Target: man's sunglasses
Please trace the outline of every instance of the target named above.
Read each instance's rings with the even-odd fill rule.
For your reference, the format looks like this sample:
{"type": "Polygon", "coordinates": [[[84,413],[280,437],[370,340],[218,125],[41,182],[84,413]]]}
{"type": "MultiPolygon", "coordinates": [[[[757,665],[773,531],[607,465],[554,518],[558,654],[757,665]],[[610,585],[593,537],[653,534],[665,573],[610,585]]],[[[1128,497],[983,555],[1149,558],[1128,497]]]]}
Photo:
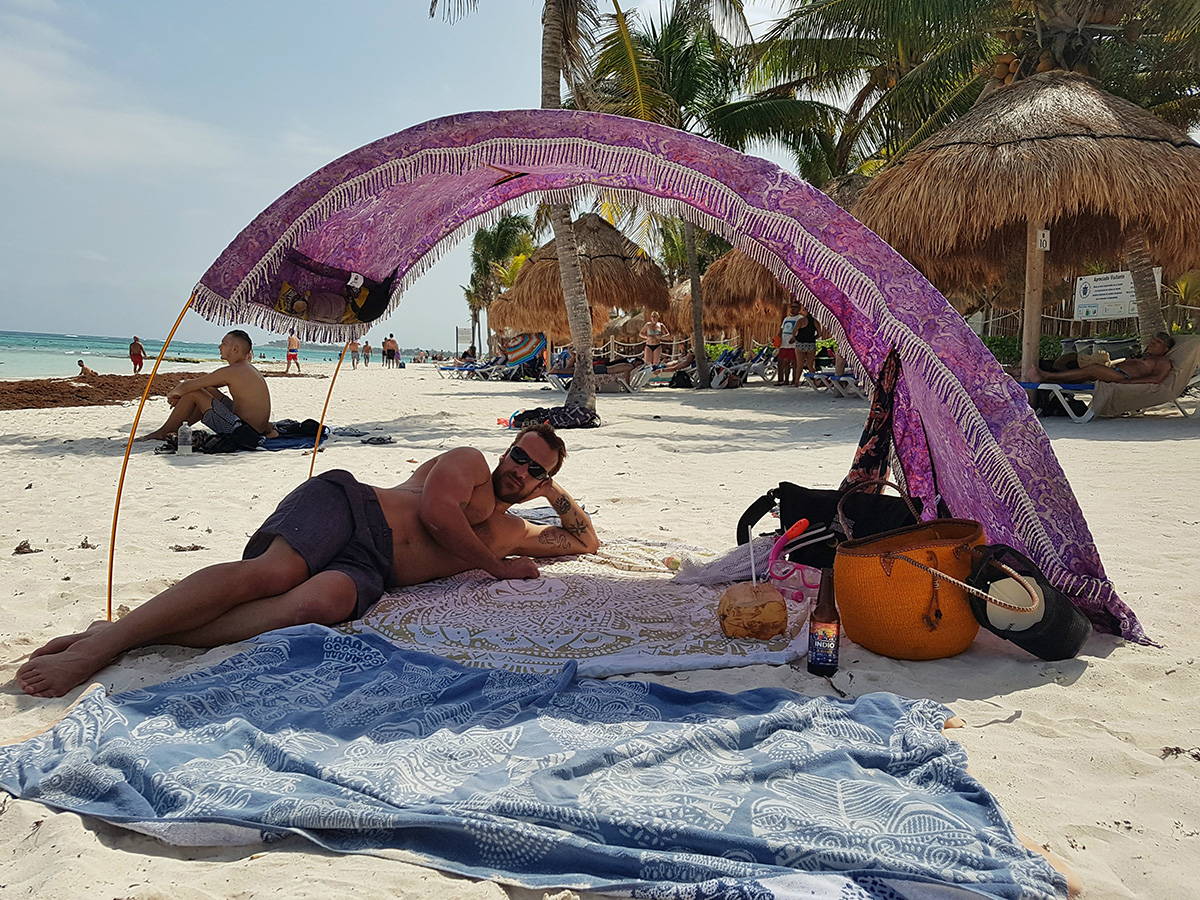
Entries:
{"type": "Polygon", "coordinates": [[[514,445],[509,449],[509,457],[515,464],[525,466],[530,477],[540,481],[545,480],[551,476],[548,471],[540,464],[534,461],[521,447],[514,445]]]}

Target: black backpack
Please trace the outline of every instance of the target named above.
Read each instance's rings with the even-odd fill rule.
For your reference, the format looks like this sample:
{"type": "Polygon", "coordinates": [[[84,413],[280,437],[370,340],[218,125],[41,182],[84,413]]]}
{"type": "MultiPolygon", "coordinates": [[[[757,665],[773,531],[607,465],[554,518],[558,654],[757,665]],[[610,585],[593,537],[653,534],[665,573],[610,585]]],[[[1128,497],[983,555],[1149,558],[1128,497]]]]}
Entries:
{"type": "MultiPolygon", "coordinates": [[[[809,519],[810,526],[795,542],[787,557],[792,561],[817,568],[832,568],[836,545],[851,535],[842,535],[837,515],[839,501],[848,489],[810,489],[787,482],[782,482],[749,505],[738,521],[736,534],[738,545],[749,541],[751,528],[778,504],[781,527],[775,533],[780,534],[801,518],[809,519]]],[[[845,500],[844,511],[854,538],[868,537],[917,523],[905,502],[901,497],[876,494],[854,493],[845,500]]]]}
{"type": "Polygon", "coordinates": [[[693,380],[690,374],[685,371],[679,370],[674,373],[667,387],[676,388],[690,388],[694,387],[693,380]]]}

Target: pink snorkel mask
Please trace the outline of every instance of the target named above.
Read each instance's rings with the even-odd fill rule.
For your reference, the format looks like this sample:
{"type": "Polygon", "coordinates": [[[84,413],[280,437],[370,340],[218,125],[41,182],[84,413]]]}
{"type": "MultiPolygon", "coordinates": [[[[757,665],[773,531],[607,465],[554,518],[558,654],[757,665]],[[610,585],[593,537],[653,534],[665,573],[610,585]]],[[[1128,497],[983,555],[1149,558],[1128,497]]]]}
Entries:
{"type": "Polygon", "coordinates": [[[800,519],[783,533],[776,541],[771,550],[768,562],[768,570],[770,579],[786,600],[806,605],[815,602],[820,584],[820,570],[798,563],[791,562],[786,556],[790,545],[803,535],[810,525],[808,519],[800,519]]]}

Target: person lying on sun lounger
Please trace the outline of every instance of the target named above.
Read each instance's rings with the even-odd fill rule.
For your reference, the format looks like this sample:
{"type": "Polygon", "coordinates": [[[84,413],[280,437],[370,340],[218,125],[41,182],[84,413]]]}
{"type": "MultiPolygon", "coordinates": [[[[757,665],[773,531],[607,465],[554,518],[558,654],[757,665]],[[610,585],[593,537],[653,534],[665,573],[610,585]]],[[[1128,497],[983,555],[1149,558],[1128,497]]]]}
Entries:
{"type": "Polygon", "coordinates": [[[270,393],[263,377],[251,363],[253,355],[251,338],[243,330],[234,330],[225,335],[220,345],[220,357],[229,364],[211,373],[181,382],[167,394],[167,402],[174,410],[160,428],[137,439],[141,441],[164,440],[184,423],[202,422],[219,436],[231,434],[243,423],[262,436],[273,437],[275,433],[270,421],[271,405],[270,393]],[[220,387],[227,387],[232,397],[221,391],[220,387]]]}
{"type": "Polygon", "coordinates": [[[293,490],[250,538],[239,561],[211,565],[183,579],[116,622],[97,622],[85,632],[56,638],[41,648],[17,671],[16,682],[24,692],[41,697],[62,696],[131,648],[159,642],[204,648],[239,641],[267,631],[305,623],[334,624],[363,615],[388,587],[417,584],[473,569],[483,569],[497,579],[525,579],[539,576],[533,558],[596,552],[600,544],[588,515],[554,479],[567,454],[563,441],[547,423],[524,428],[490,471],[482,452],[466,447],[449,450],[420,465],[404,484],[385,489],[362,484],[344,469],[326,472],[293,490]],[[559,515],[560,525],[537,525],[507,512],[512,505],[544,496],[559,515]]]}
{"type": "Polygon", "coordinates": [[[1038,378],[1041,382],[1064,384],[1080,384],[1090,382],[1110,382],[1134,384],[1161,384],[1170,374],[1172,366],[1167,354],[1176,342],[1167,332],[1158,332],[1148,344],[1143,356],[1125,360],[1116,366],[1096,364],[1055,372],[1038,369],[1038,378]]]}

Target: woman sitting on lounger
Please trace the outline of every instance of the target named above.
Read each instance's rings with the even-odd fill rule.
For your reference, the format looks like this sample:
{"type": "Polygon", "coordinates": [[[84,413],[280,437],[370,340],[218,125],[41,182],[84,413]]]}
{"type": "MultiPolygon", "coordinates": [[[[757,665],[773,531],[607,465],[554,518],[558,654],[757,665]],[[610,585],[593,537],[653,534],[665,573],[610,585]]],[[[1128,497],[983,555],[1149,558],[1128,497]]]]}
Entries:
{"type": "Polygon", "coordinates": [[[1159,332],[1148,344],[1142,356],[1122,361],[1119,366],[1095,364],[1058,372],[1050,372],[1038,369],[1038,377],[1041,382],[1064,384],[1079,384],[1091,382],[1106,382],[1136,384],[1161,384],[1171,372],[1172,364],[1167,355],[1176,342],[1167,332],[1159,332]]]}

